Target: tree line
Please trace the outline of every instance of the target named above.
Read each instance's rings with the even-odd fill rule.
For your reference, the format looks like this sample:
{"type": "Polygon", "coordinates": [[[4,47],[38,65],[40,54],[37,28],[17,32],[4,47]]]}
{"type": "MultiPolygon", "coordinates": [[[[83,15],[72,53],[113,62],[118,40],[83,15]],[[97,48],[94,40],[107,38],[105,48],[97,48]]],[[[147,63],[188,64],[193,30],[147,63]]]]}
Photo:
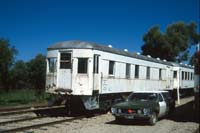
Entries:
{"type": "Polygon", "coordinates": [[[39,93],[43,92],[45,87],[45,83],[46,63],[46,58],[43,54],[39,54],[34,58],[27,62],[26,62],[22,60],[15,60],[16,56],[18,53],[17,49],[13,46],[10,45],[9,40],[4,39],[0,39],[0,91],[7,91],[15,89],[34,89],[39,93]]]}
{"type": "MultiPolygon", "coordinates": [[[[161,59],[165,59],[169,61],[181,62],[182,61],[188,60],[189,52],[190,47],[197,44],[200,40],[200,36],[197,32],[197,25],[193,22],[186,24],[183,22],[177,22],[172,24],[167,27],[165,32],[161,32],[159,26],[155,26],[151,28],[144,34],[143,39],[144,43],[141,48],[143,55],[150,55],[155,58],[159,57],[161,59]]],[[[46,58],[43,54],[39,54],[34,58],[27,62],[20,60],[16,61],[15,58],[18,52],[16,48],[10,45],[9,41],[5,39],[0,39],[0,90],[7,91],[15,89],[35,89],[39,93],[45,90],[45,85],[46,63],[46,58]]],[[[191,63],[194,63],[194,55],[191,59],[191,63]]]]}
{"type": "Polygon", "coordinates": [[[192,64],[193,66],[194,60],[194,54],[192,57],[189,55],[189,51],[191,47],[197,45],[200,40],[200,36],[197,32],[197,27],[196,23],[192,22],[188,24],[185,23],[180,21],[167,26],[166,31],[162,32],[161,31],[159,26],[155,26],[151,28],[150,28],[148,32],[144,34],[143,39],[144,43],[142,47],[141,47],[143,56],[144,55],[150,55],[155,58],[159,57],[159,58],[163,60],[165,59],[169,61],[177,62],[179,63],[183,61],[188,61],[186,60],[190,59],[190,64],[192,64]]]}

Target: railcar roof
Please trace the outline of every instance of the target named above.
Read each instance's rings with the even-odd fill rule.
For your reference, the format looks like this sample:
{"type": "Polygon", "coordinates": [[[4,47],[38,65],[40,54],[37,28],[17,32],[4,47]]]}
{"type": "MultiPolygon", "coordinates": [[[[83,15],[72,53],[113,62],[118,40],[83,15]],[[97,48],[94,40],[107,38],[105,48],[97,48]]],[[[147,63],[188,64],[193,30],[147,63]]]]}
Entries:
{"type": "Polygon", "coordinates": [[[182,67],[191,69],[195,69],[191,66],[186,65],[173,62],[171,62],[172,65],[176,67],[182,67]]]}
{"type": "Polygon", "coordinates": [[[121,55],[135,58],[144,60],[154,62],[163,64],[172,66],[173,65],[169,62],[167,62],[160,60],[158,60],[154,58],[148,57],[143,55],[139,55],[135,53],[130,53],[123,50],[118,49],[110,47],[104,45],[91,42],[82,41],[74,40],[73,41],[69,41],[59,42],[52,45],[47,48],[47,50],[51,50],[68,49],[92,49],[108,52],[117,54],[121,55]]]}

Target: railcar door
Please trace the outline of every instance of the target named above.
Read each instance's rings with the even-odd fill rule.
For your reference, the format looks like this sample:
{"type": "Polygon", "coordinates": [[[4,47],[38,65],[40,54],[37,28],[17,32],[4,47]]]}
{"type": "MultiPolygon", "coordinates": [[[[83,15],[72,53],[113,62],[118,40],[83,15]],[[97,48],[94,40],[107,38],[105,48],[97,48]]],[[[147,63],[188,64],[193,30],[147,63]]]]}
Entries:
{"type": "Polygon", "coordinates": [[[58,72],[58,80],[57,78],[58,88],[61,89],[71,89],[71,74],[72,76],[71,71],[72,71],[71,68],[72,70],[71,65],[72,67],[71,62],[71,52],[61,52],[60,55],[60,60],[58,72]]]}
{"type": "MultiPolygon", "coordinates": [[[[92,91],[91,86],[90,84],[92,83],[91,74],[91,67],[90,69],[91,62],[90,64],[91,60],[91,59],[87,57],[79,57],[75,59],[73,59],[73,64],[77,66],[77,70],[74,69],[73,82],[73,94],[78,95],[91,95],[92,91]]],[[[75,66],[74,68],[76,68],[75,66]]]]}

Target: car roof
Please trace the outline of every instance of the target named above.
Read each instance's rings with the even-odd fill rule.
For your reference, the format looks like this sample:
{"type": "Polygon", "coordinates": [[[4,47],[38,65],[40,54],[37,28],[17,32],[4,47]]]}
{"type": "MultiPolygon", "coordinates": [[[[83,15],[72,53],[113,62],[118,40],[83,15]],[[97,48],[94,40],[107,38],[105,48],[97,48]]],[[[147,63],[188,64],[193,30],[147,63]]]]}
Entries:
{"type": "Polygon", "coordinates": [[[168,93],[168,91],[133,91],[133,93],[168,93]]]}

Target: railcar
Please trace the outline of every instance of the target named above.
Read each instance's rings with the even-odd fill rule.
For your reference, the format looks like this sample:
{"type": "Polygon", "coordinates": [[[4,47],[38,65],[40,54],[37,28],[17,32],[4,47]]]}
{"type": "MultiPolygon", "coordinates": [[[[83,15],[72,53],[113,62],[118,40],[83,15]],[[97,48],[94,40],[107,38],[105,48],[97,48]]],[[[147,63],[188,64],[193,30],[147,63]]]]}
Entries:
{"type": "Polygon", "coordinates": [[[181,63],[180,64],[172,62],[171,62],[173,66],[173,83],[174,81],[173,89],[175,90],[179,89],[181,95],[191,95],[193,93],[194,85],[194,67],[193,67],[189,65],[185,65],[181,63]]]}
{"type": "Polygon", "coordinates": [[[151,58],[151,56],[144,56],[137,53],[130,53],[126,50],[121,50],[113,48],[111,45],[107,46],[90,42],[80,41],[65,41],[63,42],[59,42],[47,48],[47,62],[46,85],[46,91],[53,94],[62,96],[60,97],[65,100],[66,104],[70,110],[79,106],[81,106],[87,110],[102,109],[108,109],[112,104],[122,100],[124,95],[125,96],[134,91],[149,91],[164,90],[173,91],[177,87],[182,88],[193,87],[192,83],[183,82],[181,76],[181,71],[184,71],[184,75],[187,75],[185,80],[194,80],[191,78],[193,71],[192,67],[180,65],[163,60],[151,58]]]}

